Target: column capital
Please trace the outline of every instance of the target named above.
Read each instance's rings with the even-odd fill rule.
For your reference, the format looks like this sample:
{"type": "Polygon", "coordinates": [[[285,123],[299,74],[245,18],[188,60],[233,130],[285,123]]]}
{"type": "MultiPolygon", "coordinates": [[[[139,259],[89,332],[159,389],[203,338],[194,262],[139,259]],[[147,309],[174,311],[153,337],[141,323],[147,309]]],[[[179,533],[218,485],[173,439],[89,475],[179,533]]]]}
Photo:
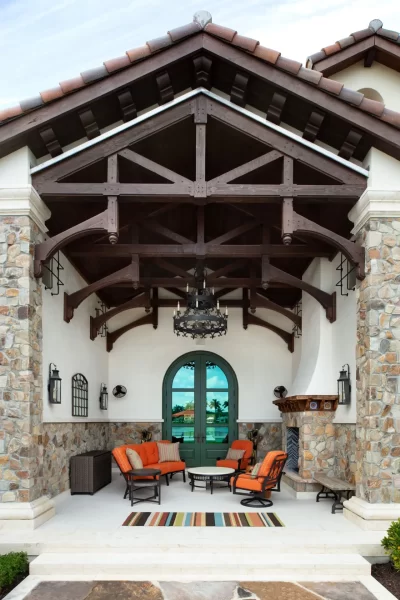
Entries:
{"type": "Polygon", "coordinates": [[[357,234],[370,218],[400,218],[400,190],[390,190],[366,189],[358,201],[348,214],[349,220],[353,222],[354,226],[352,230],[352,234],[357,234]]]}
{"type": "Polygon", "coordinates": [[[29,184],[26,185],[12,186],[4,187],[0,186],[0,216],[29,216],[36,224],[43,233],[47,232],[45,221],[49,219],[52,214],[33,186],[29,184]]]}

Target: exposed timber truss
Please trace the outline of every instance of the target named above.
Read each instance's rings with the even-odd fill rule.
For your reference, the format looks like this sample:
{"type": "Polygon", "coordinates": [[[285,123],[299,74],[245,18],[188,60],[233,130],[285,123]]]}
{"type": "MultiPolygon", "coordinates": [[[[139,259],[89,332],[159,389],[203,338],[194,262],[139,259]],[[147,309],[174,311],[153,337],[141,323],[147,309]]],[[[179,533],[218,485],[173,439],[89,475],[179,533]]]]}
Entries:
{"type": "MultiPolygon", "coordinates": [[[[365,176],[299,142],[285,138],[282,133],[206,96],[200,95],[154,116],[151,122],[141,122],[111,138],[103,140],[34,174],[32,183],[52,209],[56,235],[36,247],[35,275],[40,277],[42,265],[61,247],[72,260],[92,273],[87,286],[71,294],[65,294],[64,318],[69,323],[80,304],[93,293],[112,294],[106,303],[113,308],[103,315],[91,319],[90,335],[93,340],[103,324],[124,310],[143,307],[153,314],[158,307],[172,306],[173,300],[164,298],[154,300],[158,288],[171,289],[180,298],[187,284],[194,285],[193,269],[199,260],[207,263],[207,284],[216,288],[217,293],[238,288],[250,290],[249,309],[266,308],[279,312],[300,327],[299,318],[286,308],[297,303],[297,296],[282,302],[274,293],[297,289],[311,294],[323,307],[330,322],[336,319],[335,294],[329,294],[302,280],[301,275],[313,257],[331,258],[339,249],[355,267],[360,280],[364,275],[364,250],[339,232],[348,230],[340,222],[335,231],[329,229],[329,207],[344,207],[344,215],[366,188],[365,176]],[[82,204],[89,213],[106,202],[105,211],[57,232],[57,214],[66,215],[65,222],[71,222],[82,204]],[[221,138],[221,132],[226,135],[228,145],[243,141],[243,149],[230,157],[229,152],[221,153],[215,140],[221,138]],[[166,152],[168,139],[174,140],[176,130],[176,145],[166,152]],[[76,209],[72,215],[65,209],[72,204],[76,209]],[[105,232],[111,244],[103,243],[105,232]],[[150,141],[157,135],[160,143],[150,141]],[[193,138],[193,150],[188,146],[193,138]]],[[[263,321],[247,310],[246,323],[267,327],[279,335],[292,347],[291,334],[263,321]]],[[[148,322],[149,315],[110,335],[110,349],[116,338],[131,328],[148,322]]],[[[239,99],[240,93],[245,94],[245,82],[239,78],[233,94],[239,99]]],[[[244,299],[227,301],[227,306],[244,307],[244,299]]],[[[165,76],[159,93],[168,93],[165,76]]]]}

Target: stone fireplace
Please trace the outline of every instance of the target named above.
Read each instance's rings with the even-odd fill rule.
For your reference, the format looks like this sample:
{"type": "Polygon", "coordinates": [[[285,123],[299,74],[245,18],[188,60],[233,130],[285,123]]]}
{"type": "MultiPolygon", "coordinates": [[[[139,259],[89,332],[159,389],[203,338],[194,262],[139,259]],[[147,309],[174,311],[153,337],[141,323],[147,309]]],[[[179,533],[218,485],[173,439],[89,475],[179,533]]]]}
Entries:
{"type": "Polygon", "coordinates": [[[274,402],[281,412],[282,424],[283,447],[289,455],[282,480],[293,489],[296,495],[306,493],[318,491],[321,487],[313,479],[314,472],[322,471],[333,477],[335,466],[335,426],[332,424],[338,404],[338,397],[334,395],[307,395],[303,396],[294,396],[276,400],[274,402]]]}

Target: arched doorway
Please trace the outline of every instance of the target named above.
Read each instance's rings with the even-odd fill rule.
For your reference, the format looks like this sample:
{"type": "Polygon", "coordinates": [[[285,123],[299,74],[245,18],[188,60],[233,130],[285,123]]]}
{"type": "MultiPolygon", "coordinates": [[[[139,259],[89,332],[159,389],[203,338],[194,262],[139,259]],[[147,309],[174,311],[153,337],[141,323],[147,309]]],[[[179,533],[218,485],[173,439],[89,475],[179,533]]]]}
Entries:
{"type": "Polygon", "coordinates": [[[217,457],[224,457],[232,441],[237,438],[238,383],[235,373],[230,365],[221,357],[213,353],[201,351],[195,351],[183,355],[173,362],[165,374],[163,385],[163,438],[181,442],[180,453],[188,466],[199,466],[214,465],[217,457]]]}

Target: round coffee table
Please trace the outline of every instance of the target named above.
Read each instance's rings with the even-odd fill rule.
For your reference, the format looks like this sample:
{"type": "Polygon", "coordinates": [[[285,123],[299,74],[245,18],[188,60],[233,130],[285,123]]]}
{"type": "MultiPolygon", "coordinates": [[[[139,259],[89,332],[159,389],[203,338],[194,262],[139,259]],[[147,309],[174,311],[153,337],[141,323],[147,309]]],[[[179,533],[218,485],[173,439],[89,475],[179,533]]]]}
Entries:
{"type": "Polygon", "coordinates": [[[205,487],[207,487],[207,483],[210,483],[211,494],[213,494],[213,486],[214,482],[225,482],[231,491],[230,481],[230,477],[235,473],[235,469],[230,468],[210,466],[211,467],[198,467],[188,468],[187,470],[189,477],[189,482],[191,486],[191,491],[193,492],[195,487],[202,487],[204,490],[204,486],[200,486],[195,484],[196,481],[205,481],[205,487]]]}

